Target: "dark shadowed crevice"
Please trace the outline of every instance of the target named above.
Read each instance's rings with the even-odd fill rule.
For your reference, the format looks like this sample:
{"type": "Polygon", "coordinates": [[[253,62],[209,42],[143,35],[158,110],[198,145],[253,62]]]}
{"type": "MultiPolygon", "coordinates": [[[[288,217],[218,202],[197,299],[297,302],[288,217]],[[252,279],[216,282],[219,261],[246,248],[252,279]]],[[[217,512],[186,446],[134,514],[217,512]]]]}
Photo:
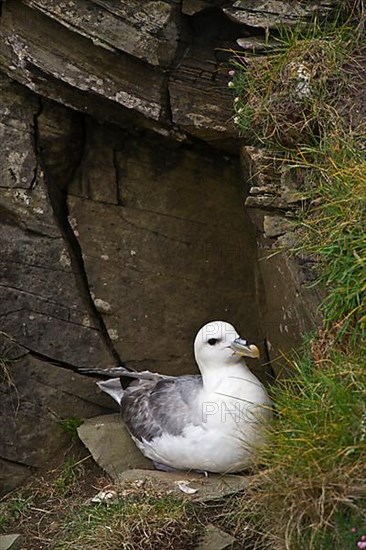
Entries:
{"type": "Polygon", "coordinates": [[[2,456],[1,455],[0,460],[10,464],[13,464],[29,469],[29,473],[30,475],[38,470],[37,469],[35,466],[34,466],[27,463],[10,459],[9,459],[2,456]]]}
{"type": "MultiPolygon", "coordinates": [[[[46,364],[74,372],[76,374],[95,379],[96,378],[102,378],[99,374],[95,372],[95,369],[85,370],[80,370],[79,366],[75,365],[71,363],[56,359],[45,354],[41,353],[26,346],[22,346],[26,352],[23,356],[27,354],[39,361],[46,363],[46,364]]],[[[125,388],[133,381],[133,379],[120,377],[122,387],[125,388]]],[[[88,402],[95,404],[95,402],[82,397],[82,400],[88,402]]],[[[109,410],[114,411],[113,407],[110,407],[109,410]]],[[[122,362],[119,362],[119,365],[122,366],[122,362]]],[[[63,390],[66,394],[65,390],[63,390]]]]}
{"type": "Polygon", "coordinates": [[[54,366],[60,367],[77,373],[79,368],[78,366],[71,363],[63,361],[39,352],[26,346],[23,346],[27,351],[29,355],[38,360],[54,366]]]}
{"type": "MultiPolygon", "coordinates": [[[[68,162],[63,170],[57,170],[59,161],[55,153],[44,138],[42,132],[42,122],[39,117],[44,113],[42,106],[34,118],[35,151],[38,164],[43,170],[49,198],[53,213],[66,245],[75,279],[77,288],[89,314],[93,321],[113,360],[116,365],[124,365],[112,342],[100,313],[97,309],[91,296],[87,274],[85,268],[81,247],[70,224],[67,199],[67,191],[68,185],[82,161],[84,155],[85,135],[84,118],[79,114],[71,113],[69,117],[74,118],[62,137],[63,143],[63,155],[68,162]]],[[[77,373],[78,367],[52,359],[30,349],[33,356],[59,366],[73,370],[77,373]]],[[[49,107],[50,103],[46,101],[46,107],[49,107]]],[[[51,108],[46,115],[50,115],[51,108]]]]}
{"type": "Polygon", "coordinates": [[[186,21],[190,28],[193,39],[193,44],[206,47],[211,44],[212,45],[228,41],[233,41],[243,36],[255,33],[260,34],[264,31],[251,28],[232,20],[218,7],[209,7],[190,16],[186,16],[186,21]]]}

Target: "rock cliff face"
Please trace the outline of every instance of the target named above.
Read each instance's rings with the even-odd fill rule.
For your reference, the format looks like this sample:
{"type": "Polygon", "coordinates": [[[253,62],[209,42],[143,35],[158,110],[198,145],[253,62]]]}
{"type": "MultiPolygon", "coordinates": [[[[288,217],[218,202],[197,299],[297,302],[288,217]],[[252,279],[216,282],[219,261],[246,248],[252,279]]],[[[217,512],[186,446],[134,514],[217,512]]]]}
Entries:
{"type": "MultiPolygon", "coordinates": [[[[284,255],[257,264],[256,230],[261,252],[288,233],[288,227],[252,187],[246,204],[256,207],[252,214],[257,230],[243,207],[248,190],[245,181],[250,170],[258,174],[255,152],[249,147],[239,155],[240,143],[232,121],[232,98],[227,86],[229,62],[233,49],[264,36],[264,30],[310,17],[314,10],[328,11],[332,2],[305,2],[143,1],[77,0],[62,2],[47,0],[9,0],[3,4],[0,29],[0,120],[1,176],[0,187],[1,279],[0,286],[3,375],[1,404],[5,415],[0,453],[4,474],[4,488],[10,489],[52,458],[66,443],[58,420],[70,417],[88,417],[104,412],[110,403],[97,394],[92,381],[76,374],[80,366],[109,368],[122,360],[131,366],[178,374],[193,371],[192,337],[202,324],[215,318],[224,318],[234,323],[245,337],[261,342],[269,339],[271,357],[297,343],[302,332],[314,326],[317,297],[302,287],[302,272],[284,255]]],[[[271,184],[280,193],[281,184],[270,174],[271,184]]]]}

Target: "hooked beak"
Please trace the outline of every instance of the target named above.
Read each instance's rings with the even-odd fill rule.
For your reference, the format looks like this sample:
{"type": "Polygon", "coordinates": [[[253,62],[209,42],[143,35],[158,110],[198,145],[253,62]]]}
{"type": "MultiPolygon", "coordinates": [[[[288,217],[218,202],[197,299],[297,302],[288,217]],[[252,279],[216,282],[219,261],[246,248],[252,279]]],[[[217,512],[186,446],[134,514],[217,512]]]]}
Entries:
{"type": "Polygon", "coordinates": [[[240,338],[236,338],[231,344],[230,346],[233,351],[237,355],[253,358],[260,358],[260,353],[259,349],[255,345],[248,342],[240,338]]]}

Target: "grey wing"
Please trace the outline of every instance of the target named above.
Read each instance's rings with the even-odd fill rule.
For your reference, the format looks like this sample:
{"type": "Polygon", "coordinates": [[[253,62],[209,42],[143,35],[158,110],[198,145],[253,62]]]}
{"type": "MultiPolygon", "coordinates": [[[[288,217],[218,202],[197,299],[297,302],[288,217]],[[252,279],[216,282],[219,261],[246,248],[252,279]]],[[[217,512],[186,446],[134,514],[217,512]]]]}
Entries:
{"type": "Polygon", "coordinates": [[[197,403],[197,397],[202,387],[202,376],[181,376],[183,377],[159,380],[139,381],[137,385],[133,384],[126,389],[121,400],[121,415],[127,427],[133,436],[139,440],[144,439],[148,441],[165,433],[172,435],[180,435],[187,425],[200,425],[202,421],[202,416],[197,403]]]}

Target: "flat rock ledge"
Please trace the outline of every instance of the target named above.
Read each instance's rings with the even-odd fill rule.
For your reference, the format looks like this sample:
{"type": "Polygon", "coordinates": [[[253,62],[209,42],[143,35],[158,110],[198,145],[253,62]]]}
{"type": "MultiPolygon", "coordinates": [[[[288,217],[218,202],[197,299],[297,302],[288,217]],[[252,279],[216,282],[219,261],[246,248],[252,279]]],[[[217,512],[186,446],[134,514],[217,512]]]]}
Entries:
{"type": "Polygon", "coordinates": [[[202,474],[190,472],[163,472],[156,470],[150,470],[136,469],[134,470],[127,470],[118,477],[118,481],[122,491],[131,486],[140,486],[163,493],[176,495],[197,502],[206,502],[218,499],[237,493],[246,489],[248,485],[248,477],[241,475],[228,474],[224,475],[216,474],[211,474],[207,477],[202,474]],[[186,488],[193,491],[191,492],[186,492],[186,488]]]}
{"type": "Polygon", "coordinates": [[[10,534],[6,535],[0,535],[0,550],[21,550],[21,546],[22,540],[21,535],[17,534],[10,534]]]}

